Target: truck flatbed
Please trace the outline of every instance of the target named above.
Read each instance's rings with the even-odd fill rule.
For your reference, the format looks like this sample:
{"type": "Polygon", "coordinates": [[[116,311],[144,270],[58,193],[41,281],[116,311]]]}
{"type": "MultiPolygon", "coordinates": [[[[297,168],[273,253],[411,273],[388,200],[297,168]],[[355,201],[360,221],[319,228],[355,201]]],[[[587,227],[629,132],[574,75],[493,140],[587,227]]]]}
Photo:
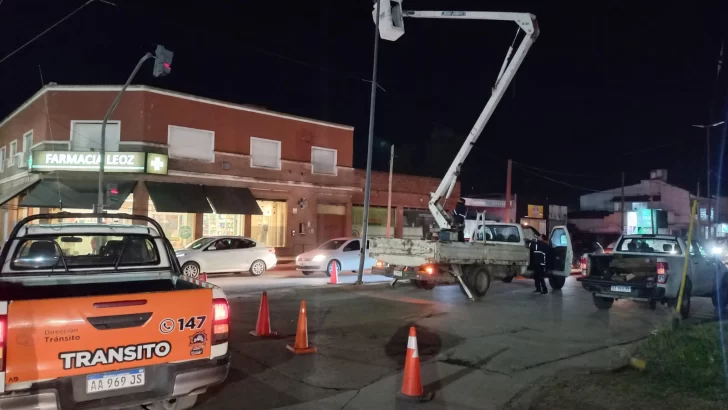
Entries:
{"type": "Polygon", "coordinates": [[[457,264],[468,265],[479,264],[517,266],[525,268],[529,261],[529,252],[524,243],[516,243],[508,245],[502,243],[458,242],[441,242],[433,240],[423,240],[384,238],[377,238],[371,241],[370,255],[376,259],[384,258],[386,262],[392,265],[409,266],[419,266],[429,264],[457,264]]]}

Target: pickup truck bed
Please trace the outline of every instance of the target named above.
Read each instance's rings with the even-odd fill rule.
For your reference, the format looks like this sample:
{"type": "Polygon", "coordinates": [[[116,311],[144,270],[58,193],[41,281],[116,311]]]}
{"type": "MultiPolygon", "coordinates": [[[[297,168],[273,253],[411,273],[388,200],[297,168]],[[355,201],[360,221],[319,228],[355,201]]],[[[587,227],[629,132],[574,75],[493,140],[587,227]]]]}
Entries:
{"type": "Polygon", "coordinates": [[[11,300],[15,301],[26,300],[35,300],[56,298],[60,295],[67,297],[86,297],[102,295],[110,295],[133,294],[150,292],[162,292],[175,290],[194,289],[198,287],[189,282],[180,280],[175,283],[168,279],[150,280],[113,283],[88,283],[57,285],[26,286],[16,283],[0,282],[0,300],[11,300]]]}
{"type": "Polygon", "coordinates": [[[577,279],[582,283],[583,288],[598,295],[616,298],[625,298],[636,300],[648,301],[652,299],[660,299],[664,297],[664,288],[658,288],[656,280],[656,266],[658,258],[639,255],[613,254],[589,255],[589,264],[588,275],[577,279]]]}

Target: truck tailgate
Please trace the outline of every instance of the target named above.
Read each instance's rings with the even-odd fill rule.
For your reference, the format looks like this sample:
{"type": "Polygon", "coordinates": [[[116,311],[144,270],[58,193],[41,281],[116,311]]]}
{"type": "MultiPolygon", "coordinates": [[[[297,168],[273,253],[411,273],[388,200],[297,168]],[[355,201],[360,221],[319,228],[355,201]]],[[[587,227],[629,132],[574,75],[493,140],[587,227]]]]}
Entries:
{"type": "Polygon", "coordinates": [[[101,296],[12,301],[8,307],[6,384],[142,367],[157,364],[211,357],[211,331],[213,310],[212,289],[200,289],[101,296]]]}

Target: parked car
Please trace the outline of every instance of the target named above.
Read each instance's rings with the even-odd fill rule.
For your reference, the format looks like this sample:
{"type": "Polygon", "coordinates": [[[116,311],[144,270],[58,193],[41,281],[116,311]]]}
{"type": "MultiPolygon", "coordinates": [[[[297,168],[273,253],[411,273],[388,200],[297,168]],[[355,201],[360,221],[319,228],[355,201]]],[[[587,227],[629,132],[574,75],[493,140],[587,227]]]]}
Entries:
{"type": "Polygon", "coordinates": [[[604,250],[604,253],[607,254],[612,254],[614,251],[614,247],[615,249],[617,241],[613,241],[615,242],[611,242],[604,250]]]}
{"type": "Polygon", "coordinates": [[[574,255],[572,263],[572,269],[577,271],[583,269],[585,264],[587,261],[587,255],[592,254],[601,254],[605,253],[603,247],[599,242],[595,241],[585,241],[576,240],[574,243],[574,255]]]}
{"type": "Polygon", "coordinates": [[[710,297],[716,309],[723,310],[728,303],[728,268],[717,258],[709,254],[698,241],[692,241],[689,251],[686,243],[682,237],[663,235],[626,235],[619,240],[613,254],[589,255],[588,267],[579,279],[585,289],[593,294],[593,302],[598,309],[609,309],[617,298],[648,302],[653,309],[658,302],[676,307],[686,252],[689,261],[683,297],[681,303],[681,314],[685,319],[690,313],[691,297],[710,297]]]}
{"type": "MultiPolygon", "coordinates": [[[[296,259],[296,269],[305,275],[309,275],[315,272],[325,272],[329,277],[335,264],[338,272],[345,271],[358,271],[360,259],[361,242],[360,238],[345,237],[343,238],[332,239],[324,243],[314,250],[299,255],[296,259]]],[[[369,241],[367,241],[367,247],[364,268],[369,269],[376,265],[376,260],[369,256],[369,241]]]]}
{"type": "Polygon", "coordinates": [[[260,276],[267,270],[275,267],[277,263],[275,248],[259,244],[249,238],[237,236],[220,236],[216,237],[204,237],[196,240],[182,249],[174,251],[182,268],[183,273],[194,278],[198,277],[201,272],[208,273],[240,272],[247,271],[253,276],[260,276]]]}

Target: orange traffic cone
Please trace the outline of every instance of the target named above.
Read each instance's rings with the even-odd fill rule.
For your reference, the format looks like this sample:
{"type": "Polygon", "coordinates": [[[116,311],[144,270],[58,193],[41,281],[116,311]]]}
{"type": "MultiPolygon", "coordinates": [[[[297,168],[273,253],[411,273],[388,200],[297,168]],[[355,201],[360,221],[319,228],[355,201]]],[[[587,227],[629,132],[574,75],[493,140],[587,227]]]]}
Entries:
{"type": "Polygon", "coordinates": [[[330,277],[330,280],[328,284],[339,284],[338,275],[337,263],[334,261],[332,264],[332,269],[330,277]]]}
{"type": "Polygon", "coordinates": [[[307,323],[306,300],[301,300],[297,329],[295,343],[293,346],[287,344],[286,348],[296,354],[307,354],[316,352],[316,348],[308,343],[307,323]]]}
{"type": "Polygon", "coordinates": [[[258,317],[256,326],[256,330],[250,332],[251,335],[258,337],[267,337],[276,336],[277,333],[271,331],[270,317],[269,312],[267,292],[264,291],[261,298],[258,317]]]}
{"type": "Polygon", "coordinates": [[[407,345],[407,349],[403,381],[402,387],[399,396],[401,398],[419,401],[430,401],[434,395],[432,392],[424,393],[421,381],[420,368],[420,364],[417,341],[416,331],[415,327],[410,327],[409,335],[407,345]]]}

